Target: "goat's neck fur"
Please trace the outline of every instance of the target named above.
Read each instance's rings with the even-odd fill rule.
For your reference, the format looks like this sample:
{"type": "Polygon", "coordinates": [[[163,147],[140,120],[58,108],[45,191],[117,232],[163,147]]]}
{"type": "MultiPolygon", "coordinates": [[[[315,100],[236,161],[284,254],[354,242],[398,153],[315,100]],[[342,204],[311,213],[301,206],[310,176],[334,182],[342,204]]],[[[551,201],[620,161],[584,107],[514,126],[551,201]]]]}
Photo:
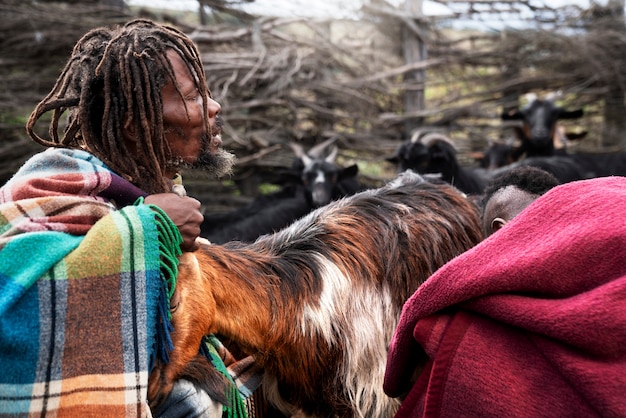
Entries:
{"type": "Polygon", "coordinates": [[[480,228],[475,208],[453,187],[426,183],[418,176],[405,175],[404,180],[373,191],[367,191],[317,210],[279,233],[262,237],[253,244],[202,245],[198,251],[182,260],[178,284],[194,290],[185,293],[182,305],[202,304],[202,320],[195,319],[189,326],[198,328],[200,321],[206,325],[198,335],[209,333],[221,334],[232,339],[264,366],[266,377],[264,385],[280,393],[280,397],[313,416],[346,416],[381,417],[392,416],[399,402],[384,396],[382,385],[388,345],[398,320],[404,302],[428,276],[447,261],[480,241],[480,228]],[[185,280],[197,280],[196,284],[184,284],[185,280]]]}

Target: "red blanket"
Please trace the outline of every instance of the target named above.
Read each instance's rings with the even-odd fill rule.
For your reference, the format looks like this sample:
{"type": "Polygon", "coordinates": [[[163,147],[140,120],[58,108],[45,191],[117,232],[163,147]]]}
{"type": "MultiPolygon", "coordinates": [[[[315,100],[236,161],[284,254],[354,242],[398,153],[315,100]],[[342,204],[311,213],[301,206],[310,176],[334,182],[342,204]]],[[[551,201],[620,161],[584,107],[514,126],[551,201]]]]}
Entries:
{"type": "Polygon", "coordinates": [[[439,269],[406,303],[389,351],[384,387],[389,396],[407,395],[396,417],[447,416],[564,416],[626,416],[626,177],[607,177],[561,185],[540,198],[497,233],[439,269]],[[425,365],[414,384],[410,378],[417,365],[425,365]]]}

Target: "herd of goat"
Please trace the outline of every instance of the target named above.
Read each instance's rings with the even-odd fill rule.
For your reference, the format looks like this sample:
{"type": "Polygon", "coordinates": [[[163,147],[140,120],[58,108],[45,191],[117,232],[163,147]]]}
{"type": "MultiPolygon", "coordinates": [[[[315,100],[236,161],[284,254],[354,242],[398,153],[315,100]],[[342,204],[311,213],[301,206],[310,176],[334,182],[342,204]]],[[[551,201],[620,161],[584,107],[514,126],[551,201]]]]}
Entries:
{"type": "Polygon", "coordinates": [[[582,139],[587,133],[566,133],[558,121],[564,119],[575,119],[583,116],[582,109],[568,111],[556,105],[552,98],[542,99],[533,96],[525,107],[501,114],[503,120],[518,122],[515,131],[519,146],[500,143],[490,144],[489,148],[481,155],[480,167],[464,167],[457,161],[455,145],[450,138],[440,133],[417,133],[399,147],[395,155],[387,159],[398,165],[400,171],[410,169],[419,173],[429,173],[438,175],[444,181],[454,185],[467,194],[479,196],[487,185],[496,175],[519,166],[533,166],[544,170],[552,174],[562,183],[598,177],[613,176],[626,176],[626,152],[585,153],[569,153],[566,145],[567,141],[582,139]]]}
{"type": "MultiPolygon", "coordinates": [[[[502,113],[502,119],[518,121],[519,125],[514,128],[520,146],[498,143],[491,144],[481,156],[479,167],[463,166],[457,158],[457,149],[452,140],[443,133],[417,131],[411,138],[400,145],[393,156],[388,157],[387,161],[394,163],[399,172],[410,170],[423,175],[433,175],[469,195],[480,196],[491,179],[498,174],[519,166],[534,166],[550,172],[562,183],[591,178],[615,175],[626,176],[626,153],[568,153],[565,141],[580,140],[586,133],[565,133],[558,120],[580,118],[584,114],[581,109],[569,111],[557,106],[552,98],[542,99],[533,96],[525,107],[502,113]]],[[[223,243],[235,240],[250,242],[262,235],[280,230],[311,211],[339,198],[352,195],[365,189],[358,179],[358,167],[354,165],[343,168],[334,163],[337,150],[331,138],[306,152],[298,145],[290,144],[296,156],[293,168],[284,174],[285,185],[278,191],[267,195],[261,195],[248,205],[228,213],[207,213],[202,228],[202,235],[213,243],[223,243]]]]}
{"type": "Polygon", "coordinates": [[[201,235],[208,239],[197,252],[182,255],[177,290],[181,296],[178,309],[172,314],[174,350],[167,365],[160,365],[151,382],[152,394],[167,392],[176,378],[189,375],[188,366],[199,362],[197,355],[202,336],[211,333],[225,336],[247,354],[253,355],[264,370],[262,387],[266,398],[287,417],[297,414],[312,417],[391,417],[399,407],[399,400],[386,397],[382,387],[388,348],[405,300],[440,266],[482,241],[479,208],[468,196],[481,194],[494,172],[521,165],[533,165],[551,172],[562,182],[608,175],[626,175],[626,157],[621,154],[568,154],[555,148],[553,141],[558,119],[581,116],[581,111],[567,112],[548,100],[535,99],[526,107],[502,116],[522,122],[518,132],[521,149],[508,148],[495,157],[510,163],[504,167],[469,168],[459,165],[453,142],[440,133],[418,134],[401,145],[391,160],[402,174],[381,188],[366,189],[358,183],[356,166],[341,168],[334,163],[336,149],[330,140],[305,153],[299,146],[292,146],[298,160],[294,167],[297,180],[274,194],[259,198],[250,205],[227,214],[207,214],[201,235]]]}

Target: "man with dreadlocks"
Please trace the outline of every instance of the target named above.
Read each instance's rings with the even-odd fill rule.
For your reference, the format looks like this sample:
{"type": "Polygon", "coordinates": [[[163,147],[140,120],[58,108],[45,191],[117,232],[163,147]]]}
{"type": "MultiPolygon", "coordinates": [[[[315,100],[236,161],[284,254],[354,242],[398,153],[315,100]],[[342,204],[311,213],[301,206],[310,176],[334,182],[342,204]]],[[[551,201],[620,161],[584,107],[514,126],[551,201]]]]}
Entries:
{"type": "MultiPolygon", "coordinates": [[[[49,148],[31,158],[0,190],[0,365],[0,415],[152,416],[147,397],[148,376],[156,362],[166,361],[171,347],[169,313],[177,272],[177,256],[183,250],[195,250],[202,217],[198,200],[175,193],[181,167],[204,168],[218,177],[229,172],[235,157],[221,148],[220,105],[211,98],[198,50],[191,40],[177,29],[138,19],[121,27],[93,29],[77,42],[67,63],[51,92],[35,107],[25,128],[33,140],[49,148]],[[37,121],[51,111],[47,140],[34,132],[37,121]]],[[[176,385],[168,403],[185,412],[180,403],[192,399],[201,409],[180,414],[200,416],[215,407],[201,390],[195,397],[188,385],[177,392],[176,385]]],[[[237,416],[239,398],[223,408],[229,408],[229,416],[237,416]]],[[[208,357],[222,348],[215,344],[205,351],[208,357]]]]}

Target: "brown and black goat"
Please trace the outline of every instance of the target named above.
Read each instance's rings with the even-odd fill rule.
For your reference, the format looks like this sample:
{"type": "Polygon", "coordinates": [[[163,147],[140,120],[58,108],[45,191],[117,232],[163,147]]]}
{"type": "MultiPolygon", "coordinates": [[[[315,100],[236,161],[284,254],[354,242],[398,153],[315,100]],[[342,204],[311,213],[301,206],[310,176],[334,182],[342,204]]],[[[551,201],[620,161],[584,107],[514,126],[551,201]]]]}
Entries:
{"type": "Polygon", "coordinates": [[[386,396],[382,389],[388,346],[405,301],[440,266],[481,241],[480,223],[476,209],[458,190],[447,184],[432,184],[409,170],[381,188],[368,190],[333,202],[316,210],[275,234],[263,236],[251,244],[233,242],[222,245],[201,244],[199,251],[182,255],[177,286],[181,301],[173,315],[174,332],[172,336],[174,347],[168,365],[161,365],[151,374],[150,399],[167,392],[175,379],[184,375],[187,364],[195,358],[203,336],[212,333],[229,337],[264,367],[263,391],[269,401],[284,412],[317,417],[392,417],[400,402],[386,396]]]}

